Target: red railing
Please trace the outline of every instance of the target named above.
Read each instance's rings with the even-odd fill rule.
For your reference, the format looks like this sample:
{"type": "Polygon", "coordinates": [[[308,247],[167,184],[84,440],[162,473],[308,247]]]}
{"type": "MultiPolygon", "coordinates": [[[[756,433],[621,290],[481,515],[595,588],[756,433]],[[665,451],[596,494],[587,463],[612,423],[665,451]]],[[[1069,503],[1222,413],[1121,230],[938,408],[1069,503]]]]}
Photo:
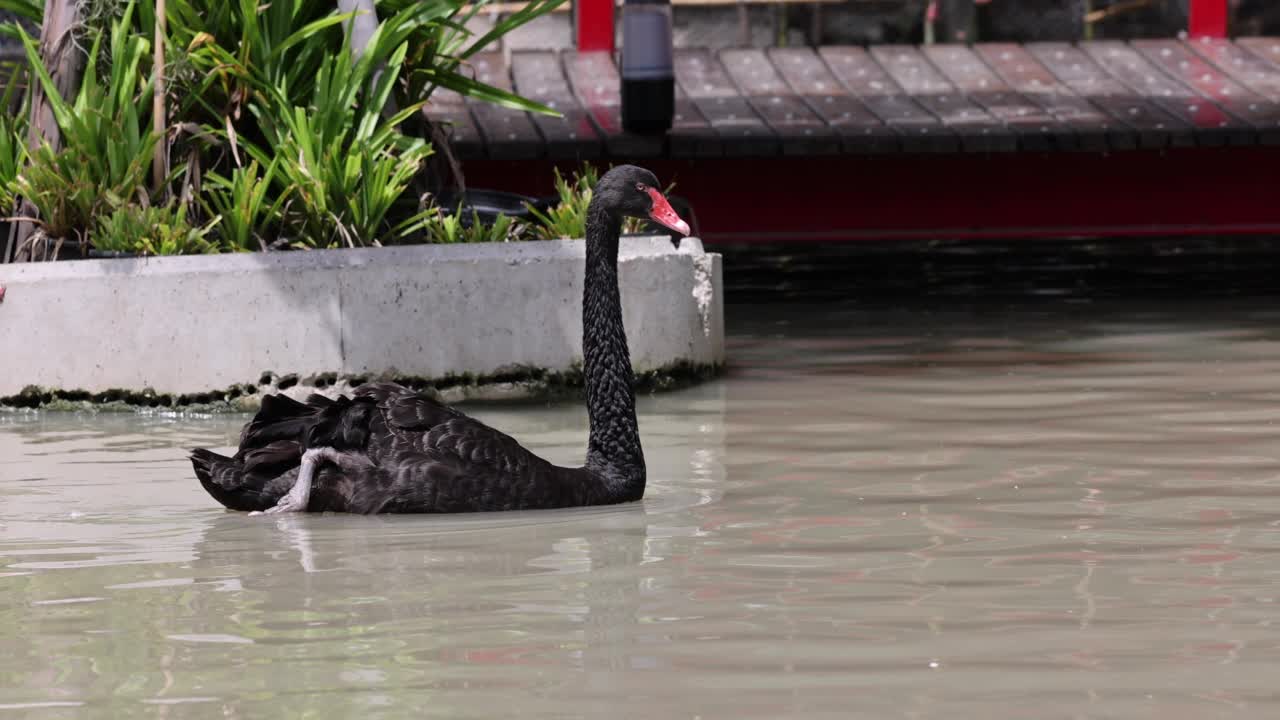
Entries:
{"type": "Polygon", "coordinates": [[[575,0],[574,15],[576,42],[578,51],[601,51],[614,52],[615,29],[614,20],[615,0],[575,0]]]}
{"type": "Polygon", "coordinates": [[[1228,0],[1190,0],[1189,34],[1194,37],[1226,37],[1228,29],[1228,0]]]}
{"type": "MultiPolygon", "coordinates": [[[[615,0],[575,0],[575,28],[577,47],[580,51],[613,51],[615,36],[614,30],[615,0]]],[[[1228,29],[1228,0],[1190,0],[1189,34],[1194,37],[1226,37],[1228,29]]]]}

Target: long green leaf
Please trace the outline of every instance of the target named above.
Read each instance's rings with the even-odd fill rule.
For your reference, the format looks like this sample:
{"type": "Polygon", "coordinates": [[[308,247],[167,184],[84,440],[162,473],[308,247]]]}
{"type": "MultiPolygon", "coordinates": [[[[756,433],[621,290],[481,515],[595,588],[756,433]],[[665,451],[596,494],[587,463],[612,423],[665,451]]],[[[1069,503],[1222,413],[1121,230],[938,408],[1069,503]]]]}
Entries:
{"type": "Polygon", "coordinates": [[[57,122],[62,129],[70,125],[71,119],[71,111],[63,99],[42,60],[34,41],[22,28],[17,28],[30,66],[39,81],[57,122]]]}
{"type": "Polygon", "coordinates": [[[357,13],[346,13],[348,14],[334,15],[311,22],[292,34],[272,49],[271,58],[278,58],[287,50],[292,48],[301,43],[308,41],[321,32],[336,25],[340,24],[354,17],[357,13]]]}
{"type": "Polygon", "coordinates": [[[447,89],[453,90],[464,96],[512,109],[533,112],[554,117],[562,117],[561,113],[545,105],[454,72],[441,72],[419,71],[429,77],[433,83],[447,89]]]}
{"type": "Polygon", "coordinates": [[[43,18],[43,3],[36,0],[0,0],[0,11],[7,11],[27,20],[37,23],[41,22],[43,18]]]}

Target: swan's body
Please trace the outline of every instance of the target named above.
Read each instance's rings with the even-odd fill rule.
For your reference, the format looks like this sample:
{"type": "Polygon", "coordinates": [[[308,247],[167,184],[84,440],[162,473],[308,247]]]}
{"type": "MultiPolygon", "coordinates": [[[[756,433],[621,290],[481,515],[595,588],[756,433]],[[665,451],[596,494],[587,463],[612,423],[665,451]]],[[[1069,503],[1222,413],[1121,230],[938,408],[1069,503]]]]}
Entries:
{"type": "Polygon", "coordinates": [[[530,452],[512,438],[430,398],[393,383],[371,383],[336,401],[314,396],[303,404],[280,395],[265,397],[261,410],[241,433],[239,451],[229,458],[201,449],[193,450],[192,461],[198,480],[217,501],[233,510],[380,513],[457,512],[554,508],[638,501],[644,494],[646,475],[636,416],[629,353],[623,326],[617,279],[618,240],[623,216],[648,217],[687,235],[688,226],[669,208],[651,172],[623,165],[606,173],[597,184],[588,212],[583,313],[584,371],[590,431],[586,464],[580,468],[557,467],[530,452]]]}

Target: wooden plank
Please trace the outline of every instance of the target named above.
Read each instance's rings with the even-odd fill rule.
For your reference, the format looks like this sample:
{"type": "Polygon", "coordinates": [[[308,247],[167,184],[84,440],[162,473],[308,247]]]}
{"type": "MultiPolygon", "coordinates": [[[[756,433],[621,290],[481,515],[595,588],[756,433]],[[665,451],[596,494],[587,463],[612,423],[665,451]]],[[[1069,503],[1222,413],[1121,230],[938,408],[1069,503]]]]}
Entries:
{"type": "MultiPolygon", "coordinates": [[[[1186,41],[1187,47],[1229,75],[1236,81],[1268,100],[1274,102],[1280,102],[1280,65],[1273,64],[1249,49],[1243,44],[1239,45],[1225,39],[1205,37],[1190,41],[1186,41]]],[[[1266,39],[1266,45],[1274,45],[1280,52],[1280,39],[1266,39]]],[[[1276,60],[1280,60],[1279,52],[1276,60]]]]}
{"type": "Polygon", "coordinates": [[[1039,152],[1060,149],[1075,149],[1079,143],[1071,128],[1025,96],[1012,88],[1001,78],[970,48],[960,45],[934,45],[923,48],[924,55],[955,88],[966,95],[971,102],[983,108],[992,116],[1012,129],[1018,136],[1021,149],[1039,152]]]}
{"type": "MultiPolygon", "coordinates": [[[[504,55],[498,51],[489,51],[475,54],[467,64],[477,80],[497,88],[510,92],[515,89],[511,79],[510,69],[507,65],[504,55]]],[[[486,105],[491,103],[482,103],[486,105]]]]}
{"type": "MultiPolygon", "coordinates": [[[[1142,97],[1115,78],[1078,47],[1064,43],[1035,43],[1025,46],[1026,51],[1045,66],[1065,87],[1104,112],[1118,124],[1126,126],[1136,132],[1138,146],[1145,148],[1163,148],[1168,146],[1189,147],[1197,144],[1192,126],[1142,97]]],[[[1125,149],[1114,142],[1117,131],[1108,134],[1115,148],[1125,149]]]]}
{"type": "Polygon", "coordinates": [[[839,153],[841,149],[840,137],[793,92],[771,64],[762,50],[753,48],[721,50],[719,58],[727,73],[751,106],[778,136],[783,154],[794,155],[818,155],[839,153]]]}
{"type": "Polygon", "coordinates": [[[713,157],[723,155],[724,150],[718,133],[711,125],[684,91],[678,82],[675,86],[675,102],[672,129],[667,133],[669,154],[673,157],[713,157]]]}
{"type": "Polygon", "coordinates": [[[485,146],[482,134],[468,109],[462,96],[454,91],[441,88],[434,91],[425,110],[428,120],[444,126],[450,145],[460,159],[476,159],[486,157],[485,146]]]}
{"type": "Polygon", "coordinates": [[[511,67],[515,91],[519,94],[544,104],[563,114],[562,119],[535,114],[530,116],[546,141],[547,155],[554,159],[586,159],[598,157],[602,151],[602,141],[586,112],[581,108],[568,85],[555,51],[520,51],[511,54],[511,67]]]}
{"type": "MultiPolygon", "coordinates": [[[[518,160],[542,157],[545,153],[545,142],[527,112],[496,106],[487,102],[468,100],[467,105],[485,139],[488,157],[495,159],[518,160]]],[[[477,80],[497,88],[509,91],[513,90],[509,69],[502,54],[498,52],[484,52],[472,57],[470,64],[477,80]]]]}
{"type": "Polygon", "coordinates": [[[819,54],[838,81],[882,121],[900,132],[902,150],[909,152],[955,152],[959,147],[959,138],[935,116],[912,99],[871,57],[864,48],[849,46],[824,46],[819,48],[819,54]]]}
{"type": "Polygon", "coordinates": [[[869,110],[860,100],[849,93],[830,71],[820,57],[810,48],[783,48],[775,47],[768,50],[768,57],[779,74],[795,94],[799,97],[840,136],[845,152],[877,154],[899,150],[898,133],[869,110]]]}
{"type": "MultiPolygon", "coordinates": [[[[1137,136],[1131,127],[1091,103],[1058,79],[1051,70],[1031,53],[1019,45],[1006,43],[994,43],[977,46],[975,50],[984,62],[1013,89],[1057,119],[1072,128],[1078,140],[1078,148],[1085,151],[1128,150],[1137,147],[1137,136]]],[[[1099,69],[1097,74],[1106,77],[1099,69]]]]}
{"type": "Polygon", "coordinates": [[[1102,41],[1083,45],[1085,52],[1133,93],[1152,102],[1167,112],[1189,124],[1194,128],[1193,134],[1196,144],[1204,146],[1220,146],[1230,144],[1247,144],[1254,141],[1253,129],[1238,122],[1219,107],[1168,75],[1150,63],[1134,48],[1116,41],[1102,41]]]}
{"type": "Polygon", "coordinates": [[[625,158],[641,158],[661,156],[665,149],[664,135],[641,135],[625,131],[622,126],[621,113],[621,82],[611,53],[565,51],[561,55],[565,72],[575,96],[602,135],[610,155],[625,158]]]}
{"type": "Polygon", "coordinates": [[[710,51],[703,49],[676,49],[675,56],[676,81],[698,110],[720,136],[724,154],[735,156],[757,156],[778,155],[780,148],[777,136],[739,93],[717,58],[710,51]]]}
{"type": "Polygon", "coordinates": [[[1242,37],[1235,40],[1236,44],[1256,57],[1269,63],[1272,68],[1280,68],[1280,37],[1242,37]]]}
{"type": "Polygon", "coordinates": [[[1017,137],[1009,128],[961,93],[936,70],[915,47],[903,45],[881,45],[870,48],[871,55],[900,86],[917,102],[937,116],[960,137],[962,150],[973,152],[989,152],[1012,151],[1017,150],[1017,137]]]}
{"type": "Polygon", "coordinates": [[[1254,128],[1257,141],[1269,145],[1280,144],[1280,107],[1236,82],[1223,72],[1191,51],[1181,42],[1171,39],[1136,40],[1131,43],[1134,48],[1151,62],[1224,110],[1232,119],[1234,124],[1254,128]]]}

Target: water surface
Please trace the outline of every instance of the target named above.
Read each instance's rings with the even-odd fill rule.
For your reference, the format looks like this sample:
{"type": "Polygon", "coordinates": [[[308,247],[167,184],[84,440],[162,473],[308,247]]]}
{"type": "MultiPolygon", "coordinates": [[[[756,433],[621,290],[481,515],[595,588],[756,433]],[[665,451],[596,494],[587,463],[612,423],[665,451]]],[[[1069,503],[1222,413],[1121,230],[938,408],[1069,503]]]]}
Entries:
{"type": "MultiPolygon", "coordinates": [[[[732,372],[721,381],[639,402],[651,486],[643,503],[605,509],[444,517],[249,516],[221,511],[191,477],[182,449],[195,445],[231,446],[244,418],[173,418],[124,415],[0,414],[0,716],[47,717],[845,718],[1274,718],[1280,649],[1280,309],[1260,300],[1189,304],[1071,303],[965,307],[730,307],[732,372]]],[[[473,412],[559,462],[581,458],[586,413],[571,406],[479,408],[473,412]]]]}

